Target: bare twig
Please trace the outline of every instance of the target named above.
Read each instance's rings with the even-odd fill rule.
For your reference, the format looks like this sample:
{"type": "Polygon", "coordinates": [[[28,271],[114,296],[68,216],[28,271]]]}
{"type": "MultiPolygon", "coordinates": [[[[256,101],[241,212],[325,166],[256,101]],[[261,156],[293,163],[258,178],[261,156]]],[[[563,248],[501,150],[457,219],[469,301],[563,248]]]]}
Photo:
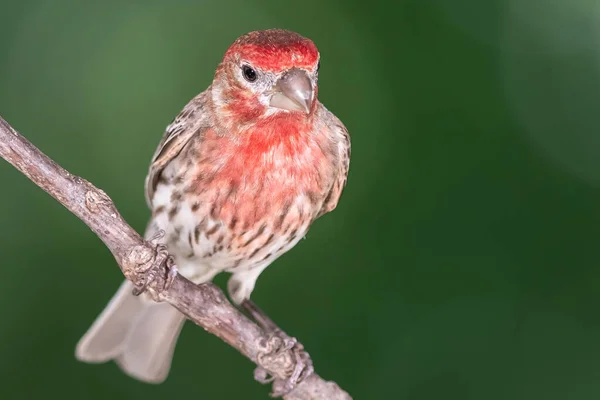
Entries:
{"type": "MultiPolygon", "coordinates": [[[[175,307],[195,323],[229,344],[275,378],[274,389],[290,376],[294,367],[294,357],[291,350],[279,352],[270,357],[263,356],[277,349],[279,338],[268,335],[229,303],[221,290],[211,283],[197,285],[177,274],[171,284],[166,286],[170,256],[142,238],[120,215],[111,199],[102,191],[87,181],[71,174],[45,155],[10,126],[5,120],[0,117],[0,156],[57,200],[85,223],[102,240],[112,253],[126,278],[139,287],[147,280],[149,271],[159,271],[154,280],[148,283],[146,290],[158,301],[166,301],[175,307]]],[[[305,379],[291,392],[283,397],[287,400],[351,400],[350,396],[335,383],[326,381],[314,373],[305,379]]]]}

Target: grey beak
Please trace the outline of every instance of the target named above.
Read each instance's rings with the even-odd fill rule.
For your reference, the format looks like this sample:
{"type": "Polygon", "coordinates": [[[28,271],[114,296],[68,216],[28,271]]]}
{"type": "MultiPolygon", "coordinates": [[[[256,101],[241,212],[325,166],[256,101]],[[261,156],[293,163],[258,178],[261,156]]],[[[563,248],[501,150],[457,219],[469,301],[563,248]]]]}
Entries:
{"type": "Polygon", "coordinates": [[[293,68],[287,72],[278,80],[273,89],[274,93],[270,100],[270,106],[291,111],[302,111],[308,114],[312,105],[314,92],[311,81],[306,72],[297,68],[293,68]]]}

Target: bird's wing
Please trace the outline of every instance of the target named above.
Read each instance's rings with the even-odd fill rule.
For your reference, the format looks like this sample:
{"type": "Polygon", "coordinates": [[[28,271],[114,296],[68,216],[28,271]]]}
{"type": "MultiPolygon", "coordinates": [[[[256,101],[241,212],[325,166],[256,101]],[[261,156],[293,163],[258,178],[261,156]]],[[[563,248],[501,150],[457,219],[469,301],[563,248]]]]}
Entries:
{"type": "Polygon", "coordinates": [[[207,90],[191,100],[175,118],[167,128],[153,156],[145,182],[145,191],[146,201],[149,207],[152,208],[152,199],[161,173],[168,163],[176,157],[190,140],[194,136],[201,133],[206,126],[208,120],[206,109],[209,91],[207,90]]]}
{"type": "Polygon", "coordinates": [[[342,122],[334,115],[326,109],[326,116],[325,120],[328,121],[329,128],[332,132],[333,142],[336,143],[337,151],[337,166],[333,184],[324,201],[320,211],[317,215],[317,218],[335,209],[337,205],[347,181],[350,161],[351,145],[349,132],[342,122]]]}

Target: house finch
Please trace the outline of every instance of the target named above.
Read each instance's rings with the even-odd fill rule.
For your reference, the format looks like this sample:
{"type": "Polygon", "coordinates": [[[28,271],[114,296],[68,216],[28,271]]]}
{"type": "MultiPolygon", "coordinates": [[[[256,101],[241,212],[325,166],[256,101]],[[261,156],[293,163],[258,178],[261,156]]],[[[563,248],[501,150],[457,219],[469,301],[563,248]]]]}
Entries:
{"type": "MultiPolygon", "coordinates": [[[[238,305],[249,298],[260,273],[276,259],[294,246],[306,233],[313,221],[336,207],[347,179],[350,151],[349,135],[343,124],[317,100],[317,82],[321,56],[312,41],[290,31],[274,29],[252,32],[238,38],[227,51],[217,69],[212,84],[203,92],[191,100],[168,127],[153,157],[146,180],[146,199],[153,213],[144,237],[149,238],[164,231],[161,241],[173,256],[179,272],[197,284],[209,281],[217,274],[224,271],[232,274],[227,286],[231,298],[238,305]]],[[[159,383],[167,378],[176,341],[185,317],[169,304],[154,302],[144,295],[137,297],[132,294],[133,285],[126,280],[109,303],[77,345],[76,355],[79,360],[96,363],[114,360],[126,374],[146,382],[159,383]]]]}

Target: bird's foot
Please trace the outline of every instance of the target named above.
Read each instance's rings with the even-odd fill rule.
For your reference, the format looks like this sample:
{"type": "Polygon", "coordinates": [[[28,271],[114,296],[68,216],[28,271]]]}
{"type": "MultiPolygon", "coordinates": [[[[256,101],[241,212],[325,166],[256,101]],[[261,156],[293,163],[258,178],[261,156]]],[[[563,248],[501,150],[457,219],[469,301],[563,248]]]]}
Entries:
{"type": "Polygon", "coordinates": [[[261,383],[265,384],[273,382],[273,388],[272,397],[282,397],[290,392],[303,380],[311,374],[314,370],[312,361],[309,355],[304,349],[303,345],[294,338],[290,337],[277,326],[265,312],[261,309],[251,300],[247,299],[242,304],[242,306],[269,336],[264,347],[264,351],[256,357],[259,365],[255,370],[254,375],[255,379],[261,383]],[[272,370],[284,370],[288,379],[281,379],[270,375],[267,371],[268,367],[272,370]]]}
{"type": "Polygon", "coordinates": [[[296,340],[296,338],[290,337],[282,331],[278,329],[270,334],[269,339],[266,341],[263,352],[258,355],[257,359],[259,366],[255,370],[254,375],[255,379],[261,383],[265,384],[273,382],[273,390],[270,397],[282,397],[292,391],[297,385],[314,371],[312,361],[309,355],[304,349],[303,345],[296,340]],[[281,370],[285,371],[286,379],[282,379],[268,375],[267,368],[271,370],[281,370]]]}
{"type": "Polygon", "coordinates": [[[311,374],[314,370],[312,361],[308,353],[304,349],[303,345],[294,338],[290,337],[277,326],[255,303],[248,299],[243,302],[242,306],[269,336],[264,345],[264,350],[258,355],[257,359],[259,366],[255,369],[254,376],[257,381],[264,384],[273,382],[273,388],[272,397],[282,397],[290,392],[303,380],[311,374]],[[270,375],[266,370],[284,370],[288,379],[281,379],[270,375]]]}
{"type": "Polygon", "coordinates": [[[165,245],[156,242],[161,239],[164,234],[164,231],[160,231],[152,237],[149,242],[156,245],[154,255],[150,261],[138,265],[135,269],[135,273],[142,275],[141,282],[137,282],[135,288],[133,289],[133,293],[136,297],[145,292],[149,285],[157,279],[164,272],[166,266],[167,272],[166,277],[164,277],[164,285],[159,291],[167,290],[170,287],[178,273],[178,269],[174,263],[173,259],[169,254],[165,245]]]}

